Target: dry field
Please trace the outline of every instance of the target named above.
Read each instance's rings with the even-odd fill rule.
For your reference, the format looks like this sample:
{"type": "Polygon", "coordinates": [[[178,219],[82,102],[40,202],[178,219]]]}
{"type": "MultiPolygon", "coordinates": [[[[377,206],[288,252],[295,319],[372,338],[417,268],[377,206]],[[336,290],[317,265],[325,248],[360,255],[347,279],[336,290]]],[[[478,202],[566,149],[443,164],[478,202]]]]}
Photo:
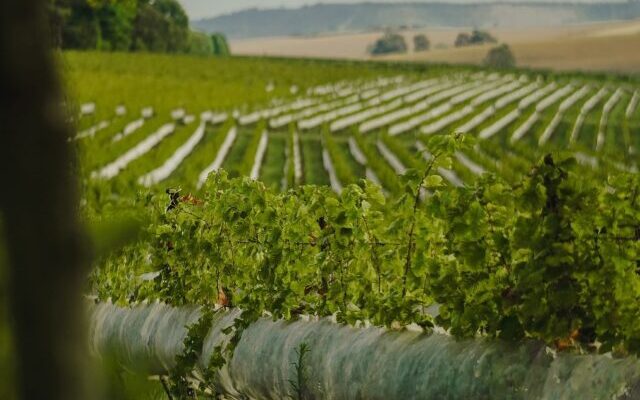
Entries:
{"type": "MultiPolygon", "coordinates": [[[[640,20],[631,21],[570,26],[515,29],[488,29],[492,34],[512,47],[519,66],[565,70],[608,71],[631,73],[640,73],[640,20]]],[[[238,40],[230,42],[234,54],[359,59],[372,59],[367,52],[367,47],[380,36],[381,32],[366,32],[368,33],[322,35],[311,37],[287,37],[238,40]]],[[[428,35],[432,43],[432,50],[424,53],[412,53],[374,58],[384,60],[425,61],[472,64],[480,64],[490,46],[456,48],[452,45],[460,29],[441,28],[419,31],[428,35]]],[[[409,44],[415,31],[403,32],[409,44]]]]}

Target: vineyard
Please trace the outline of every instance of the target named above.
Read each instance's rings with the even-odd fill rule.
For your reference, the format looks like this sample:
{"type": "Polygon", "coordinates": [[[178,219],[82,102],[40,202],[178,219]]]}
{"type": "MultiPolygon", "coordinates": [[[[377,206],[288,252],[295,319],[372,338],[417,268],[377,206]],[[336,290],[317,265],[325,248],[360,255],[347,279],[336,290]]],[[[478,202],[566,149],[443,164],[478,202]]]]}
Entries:
{"type": "Polygon", "coordinates": [[[116,250],[100,253],[86,290],[92,304],[90,337],[93,352],[160,380],[153,390],[176,398],[339,399],[575,399],[633,399],[640,395],[640,214],[637,203],[640,192],[640,81],[630,78],[447,66],[328,61],[78,53],[66,52],[58,60],[70,94],[67,105],[77,133],[71,141],[79,156],[83,216],[95,225],[118,218],[138,228],[137,239],[116,250]]]}
{"type": "MultiPolygon", "coordinates": [[[[207,174],[224,168],[232,177],[246,176],[263,181],[267,186],[282,191],[303,184],[329,184],[337,193],[346,185],[367,177],[380,184],[388,194],[402,189],[395,175],[416,164],[416,154],[429,152],[421,141],[434,135],[458,132],[478,139],[473,150],[454,154],[450,167],[439,170],[447,182],[456,186],[472,183],[485,172],[492,173],[515,184],[543,154],[560,151],[575,156],[588,174],[603,177],[610,171],[635,171],[640,127],[639,90],[632,82],[602,81],[583,76],[542,76],[531,73],[456,70],[452,75],[445,67],[398,74],[394,69],[354,64],[329,66],[327,71],[321,64],[298,66],[306,72],[296,75],[296,68],[274,61],[262,77],[248,81],[241,68],[267,69],[270,63],[256,60],[226,61],[238,75],[219,78],[222,88],[210,80],[187,78],[182,85],[180,74],[165,82],[154,68],[138,83],[136,70],[117,76],[117,71],[102,71],[87,57],[71,53],[67,58],[78,86],[78,146],[83,155],[82,172],[92,184],[106,183],[123,189],[136,186],[181,187],[190,192],[202,186],[207,174]],[[307,85],[304,73],[319,81],[317,85],[307,85]],[[94,85],[91,80],[109,80],[103,85],[94,85]],[[312,72],[315,67],[326,79],[312,72]]],[[[200,59],[191,61],[196,74],[200,59]]],[[[221,64],[219,73],[230,74],[221,64]]],[[[208,71],[213,80],[217,72],[208,71]]]]}

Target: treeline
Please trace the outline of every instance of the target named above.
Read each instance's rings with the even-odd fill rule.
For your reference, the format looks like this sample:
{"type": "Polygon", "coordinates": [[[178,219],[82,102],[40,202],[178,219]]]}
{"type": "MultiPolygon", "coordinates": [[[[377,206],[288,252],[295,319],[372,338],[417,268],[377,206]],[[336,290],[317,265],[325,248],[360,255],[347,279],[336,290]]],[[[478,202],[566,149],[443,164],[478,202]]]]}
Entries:
{"type": "Polygon", "coordinates": [[[53,45],[65,49],[93,49],[111,51],[139,51],[181,53],[229,55],[229,48],[225,37],[220,34],[208,35],[192,31],[189,26],[189,19],[181,5],[175,0],[51,0],[48,11],[51,28],[53,45]]]}
{"type": "Polygon", "coordinates": [[[497,43],[497,39],[495,38],[489,33],[485,31],[474,29],[470,34],[465,32],[459,33],[454,43],[455,47],[462,47],[469,46],[486,44],[491,43],[497,43]]]}

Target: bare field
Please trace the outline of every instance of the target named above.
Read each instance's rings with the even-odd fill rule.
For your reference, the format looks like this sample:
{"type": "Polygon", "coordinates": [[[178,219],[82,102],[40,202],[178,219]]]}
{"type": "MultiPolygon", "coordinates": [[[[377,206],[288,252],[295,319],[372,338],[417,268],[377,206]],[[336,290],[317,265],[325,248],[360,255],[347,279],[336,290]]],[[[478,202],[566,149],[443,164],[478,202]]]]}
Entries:
{"type": "MultiPolygon", "coordinates": [[[[610,71],[629,73],[640,73],[640,20],[631,21],[568,26],[515,29],[489,29],[490,32],[502,42],[509,44],[513,50],[519,66],[563,70],[610,71]]],[[[411,48],[411,37],[418,32],[427,34],[432,44],[432,51],[420,53],[410,52],[406,54],[372,58],[367,52],[367,47],[380,36],[381,32],[372,32],[352,34],[321,35],[312,37],[287,37],[238,40],[230,42],[234,54],[306,57],[359,59],[445,62],[449,63],[480,64],[491,45],[462,48],[454,48],[453,43],[457,34],[465,29],[455,28],[440,28],[427,30],[402,32],[411,48]]]]}

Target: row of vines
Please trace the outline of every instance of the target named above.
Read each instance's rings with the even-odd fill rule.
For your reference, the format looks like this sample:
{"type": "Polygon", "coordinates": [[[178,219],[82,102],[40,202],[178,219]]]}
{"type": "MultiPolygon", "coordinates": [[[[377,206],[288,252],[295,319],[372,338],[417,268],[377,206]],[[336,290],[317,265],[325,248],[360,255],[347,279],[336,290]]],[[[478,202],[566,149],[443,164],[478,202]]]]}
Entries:
{"type": "Polygon", "coordinates": [[[367,182],[346,186],[339,196],[326,187],[305,186],[279,194],[248,178],[229,179],[224,171],[211,175],[201,198],[172,193],[171,199],[150,195],[138,197],[136,206],[151,209],[151,223],[141,241],[101,261],[90,282],[99,300],[111,299],[120,305],[158,299],[169,304],[235,307],[244,310],[237,329],[268,313],[276,319],[295,319],[303,315],[331,316],[346,324],[369,323],[396,329],[415,324],[427,329],[438,325],[457,337],[487,336],[513,340],[533,337],[561,351],[635,353],[640,350],[639,297],[640,214],[637,206],[640,184],[638,176],[622,174],[610,179],[607,186],[598,185],[574,172],[575,159],[545,157],[533,167],[523,182],[514,186],[487,174],[470,187],[447,186],[436,169],[450,167],[452,154],[466,146],[459,137],[437,136],[426,142],[432,156],[421,169],[409,169],[401,179],[405,191],[391,198],[384,197],[380,188],[367,182]]]}

